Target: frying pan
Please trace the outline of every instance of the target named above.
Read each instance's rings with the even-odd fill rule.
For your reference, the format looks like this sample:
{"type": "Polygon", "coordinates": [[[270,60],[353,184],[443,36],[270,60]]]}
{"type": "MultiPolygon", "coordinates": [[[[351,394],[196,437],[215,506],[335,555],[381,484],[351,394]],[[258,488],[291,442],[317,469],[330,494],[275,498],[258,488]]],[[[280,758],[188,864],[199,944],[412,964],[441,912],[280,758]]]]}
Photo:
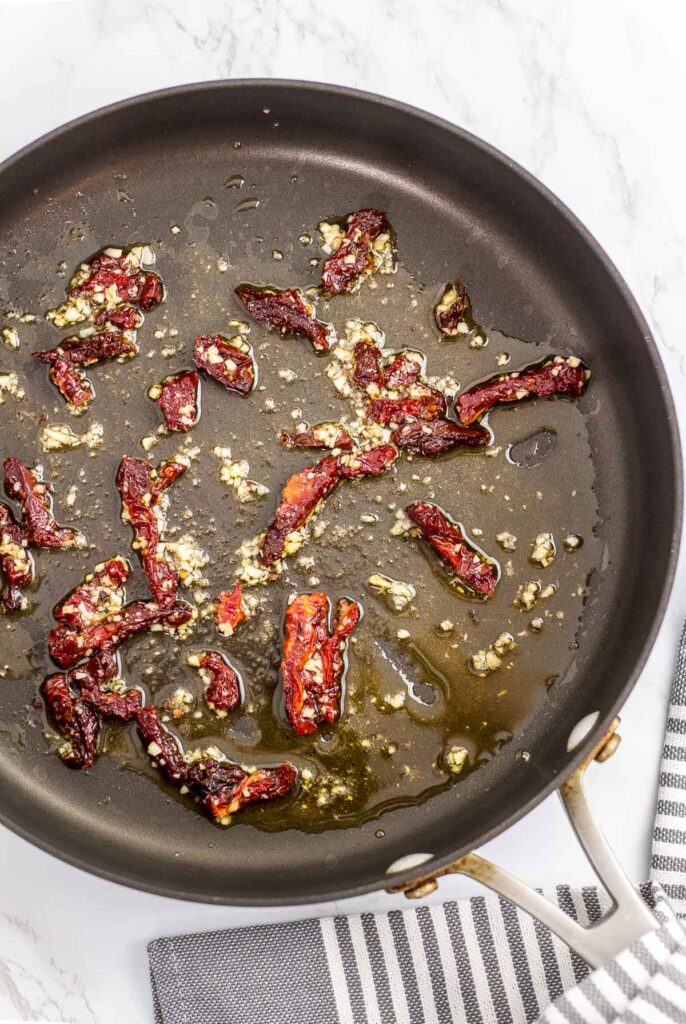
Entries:
{"type": "MultiPolygon", "coordinates": [[[[173,897],[238,905],[292,904],[354,896],[389,885],[416,888],[417,879],[443,870],[512,824],[571,776],[597,749],[641,670],[664,612],[674,573],[681,519],[681,464],[674,408],[651,334],[629,291],[600,247],[559,200],[508,158],[449,123],[393,101],[338,87],[277,81],[234,81],[182,87],[125,101],[70,123],[26,148],[0,167],[0,298],[30,305],[53,288],[56,266],[79,224],[88,223],[92,235],[74,253],[80,257],[121,237],[123,220],[141,241],[169,232],[170,210],[183,210],[201,239],[217,228],[201,199],[232,173],[238,148],[246,181],[259,181],[272,223],[293,237],[325,213],[375,205],[387,210],[417,275],[447,281],[467,262],[470,282],[478,282],[480,319],[540,346],[554,339],[594,368],[588,423],[604,557],[591,582],[574,674],[522,726],[520,733],[480,770],[418,806],[390,810],[383,818],[383,843],[377,838],[378,822],[308,834],[296,829],[267,833],[239,824],[220,835],[196,814],[180,814],[178,802],[158,800],[151,811],[149,783],[133,773],[115,772],[104,757],[88,777],[62,770],[33,731],[19,748],[8,729],[0,733],[0,818],[9,828],[58,857],[117,882],[173,897]],[[128,196],[134,196],[136,221],[129,219],[128,196]],[[286,182],[298,179],[304,187],[289,190],[286,182]],[[121,203],[107,201],[116,186],[121,203]]],[[[253,236],[228,253],[244,276],[258,245],[253,236]]],[[[16,715],[18,692],[4,685],[3,719],[16,715]]],[[[19,452],[35,462],[35,450],[18,435],[19,452]]],[[[47,390],[37,395],[47,406],[54,398],[47,390]]],[[[19,699],[28,704],[33,692],[29,685],[19,699]]]]}

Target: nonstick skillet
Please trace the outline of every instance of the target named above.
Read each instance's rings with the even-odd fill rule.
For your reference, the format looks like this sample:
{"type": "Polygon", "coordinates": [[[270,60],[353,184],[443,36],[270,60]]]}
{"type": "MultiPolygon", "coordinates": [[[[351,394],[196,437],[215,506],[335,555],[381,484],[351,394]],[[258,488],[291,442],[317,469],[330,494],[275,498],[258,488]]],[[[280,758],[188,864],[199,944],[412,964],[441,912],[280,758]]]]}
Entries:
{"type": "MultiPolygon", "coordinates": [[[[235,81],[185,87],[135,98],[77,120],[31,145],[0,167],[0,308],[44,309],[64,293],[64,273],[103,244],[160,241],[159,263],[181,333],[223,329],[234,309],[229,292],[239,280],[316,284],[316,245],[299,253],[297,240],[323,218],[371,204],[386,210],[396,231],[404,269],[394,284],[431,306],[436,288],[459,272],[469,283],[478,321],[494,331],[489,359],[504,348],[515,362],[560,348],[580,356],[593,370],[592,386],[579,405],[581,420],[566,420],[570,403],[538,405],[497,427],[503,446],[546,427],[560,427],[550,494],[561,508],[582,479],[597,503],[591,541],[597,556],[585,582],[583,614],[575,617],[564,674],[534,699],[522,682],[523,713],[509,741],[459,784],[349,828],[262,831],[242,822],[223,832],[127,767],[126,758],[102,758],[88,775],[67,771],[45,747],[39,713],[31,704],[47,666],[43,642],[53,601],[78,580],[80,564],[66,555],[39,563],[46,611],[41,621],[16,619],[0,641],[25,654],[24,671],[4,680],[0,697],[0,816],[6,825],[44,849],[76,865],[121,883],[179,898],[230,904],[261,905],[320,901],[386,887],[394,864],[393,884],[401,886],[449,864],[503,830],[559,786],[601,741],[638,676],[662,618],[674,572],[681,517],[680,453],[671,396],[650,332],[628,290],[599,246],[560,202],[513,162],[460,129],[402,104],[330,86],[271,81],[235,81]]],[[[97,420],[138,417],[148,399],[131,397],[127,377],[115,371],[98,382],[97,420]]],[[[1,409],[3,451],[36,462],[37,423],[14,417],[9,401],[1,409]]],[[[223,501],[215,484],[203,496],[204,510],[217,513],[229,555],[242,510],[223,501]]],[[[428,322],[414,328],[394,299],[383,325],[397,347],[427,336],[428,322]]],[[[252,450],[260,429],[239,402],[226,409],[226,428],[252,450]]],[[[487,364],[454,342],[447,357],[462,384],[484,374],[487,364]]],[[[39,366],[29,368],[30,397],[54,420],[56,399],[39,366]]],[[[98,479],[88,499],[116,523],[118,507],[112,481],[98,479]]],[[[24,353],[47,339],[41,321],[21,326],[24,353]]],[[[475,467],[460,456],[450,466],[479,493],[475,467]]],[[[270,469],[273,487],[295,463],[276,451],[270,469]]],[[[513,511],[519,529],[533,533],[537,514],[532,508],[513,511]]],[[[88,456],[75,452],[73,469],[56,474],[66,489],[88,456]]],[[[294,347],[283,360],[307,367],[307,354],[294,347]]],[[[340,592],[345,592],[345,556],[335,567],[340,592]]],[[[464,513],[472,524],[488,519],[485,508],[464,513]]],[[[252,343],[264,348],[273,336],[254,332],[252,343]]],[[[385,313],[377,292],[376,320],[385,313]]],[[[123,527],[115,543],[130,543],[123,527]]]]}

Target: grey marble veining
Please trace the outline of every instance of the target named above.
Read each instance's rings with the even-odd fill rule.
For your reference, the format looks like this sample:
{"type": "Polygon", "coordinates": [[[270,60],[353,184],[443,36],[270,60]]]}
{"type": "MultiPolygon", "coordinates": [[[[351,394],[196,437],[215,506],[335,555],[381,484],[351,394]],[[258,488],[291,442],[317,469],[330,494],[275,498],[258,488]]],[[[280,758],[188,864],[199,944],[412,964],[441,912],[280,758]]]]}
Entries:
{"type": "MultiPolygon", "coordinates": [[[[463,126],[499,148],[539,176],[582,219],[617,263],[654,327],[684,424],[686,420],[686,346],[683,323],[686,238],[685,140],[682,110],[686,79],[682,50],[686,10],[669,0],[513,0],[350,0],[339,6],[308,0],[0,0],[0,104],[0,158],[72,117],[130,95],[178,83],[225,77],[277,77],[327,81],[377,92],[417,105],[463,126]]],[[[0,899],[0,1020],[74,1021],[80,1024],[142,1024],[152,1019],[144,944],[158,934],[283,919],[301,914],[387,908],[399,902],[381,894],[335,906],[255,911],[188,905],[121,889],[52,859],[1,829],[2,895],[0,899]]],[[[662,729],[676,641],[686,610],[686,590],[683,567],[658,642],[624,713],[623,754],[590,778],[590,789],[611,841],[634,879],[645,875],[662,729]],[[629,791],[633,814],[625,818],[629,791]]],[[[488,854],[535,884],[589,881],[589,872],[573,844],[557,804],[548,800],[523,822],[488,845],[488,854]]],[[[440,898],[470,893],[470,883],[456,878],[442,886],[440,898]]]]}

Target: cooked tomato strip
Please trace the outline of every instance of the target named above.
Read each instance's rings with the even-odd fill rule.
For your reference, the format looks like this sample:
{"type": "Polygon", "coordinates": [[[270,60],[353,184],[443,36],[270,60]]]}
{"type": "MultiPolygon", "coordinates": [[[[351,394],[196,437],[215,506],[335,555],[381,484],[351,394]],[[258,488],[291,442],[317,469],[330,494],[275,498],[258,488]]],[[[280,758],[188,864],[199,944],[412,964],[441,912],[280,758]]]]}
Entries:
{"type": "Polygon", "coordinates": [[[97,325],[123,330],[136,330],[144,320],[140,312],[152,309],[164,300],[164,289],[160,276],[142,267],[154,262],[154,254],[148,245],[135,245],[126,249],[111,247],[102,250],[78,266],[69,283],[64,303],[48,311],[47,318],[60,328],[88,321],[97,325]]]}
{"type": "Polygon", "coordinates": [[[336,604],[331,632],[323,644],[321,652],[324,679],[328,681],[331,689],[335,691],[338,708],[340,713],[341,684],[345,665],[344,659],[347,641],[360,620],[361,614],[361,607],[358,602],[341,597],[336,604]]]}
{"type": "Polygon", "coordinates": [[[231,815],[252,801],[273,799],[286,795],[296,784],[298,772],[291,764],[285,763],[273,768],[259,768],[250,773],[228,760],[220,760],[207,752],[193,752],[185,758],[178,740],[162,725],[155,707],[144,707],[137,714],[138,731],[149,755],[172,784],[185,787],[200,800],[213,819],[220,824],[229,825],[231,815]]]}
{"type": "Polygon", "coordinates": [[[406,422],[393,431],[390,439],[397,447],[425,456],[432,456],[444,453],[459,447],[477,448],[489,446],[491,438],[490,432],[481,426],[465,426],[446,419],[436,419],[431,421],[415,420],[406,422]]]}
{"type": "Polygon", "coordinates": [[[200,412],[199,403],[199,374],[195,371],[186,370],[166,377],[158,384],[152,386],[148,391],[149,397],[155,400],[162,412],[167,429],[175,431],[187,431],[198,422],[200,412]]]}
{"type": "Polygon", "coordinates": [[[324,422],[300,430],[296,429],[281,431],[279,438],[282,444],[288,448],[339,449],[347,451],[353,448],[354,444],[353,439],[342,424],[333,422],[324,422]]]}
{"type": "Polygon", "coordinates": [[[209,708],[217,713],[221,718],[238,706],[241,700],[241,687],[240,676],[222,655],[214,651],[207,651],[189,656],[188,663],[198,669],[201,679],[205,686],[205,700],[209,708]]]}
{"type": "Polygon", "coordinates": [[[219,592],[213,602],[213,612],[216,629],[222,635],[227,637],[232,635],[240,624],[247,618],[247,610],[243,598],[241,581],[236,580],[232,589],[219,592]]]}
{"type": "Polygon", "coordinates": [[[81,700],[102,716],[127,721],[131,720],[142,705],[142,692],[136,688],[126,689],[121,680],[117,679],[119,668],[117,655],[112,647],[103,647],[89,659],[70,671],[67,677],[69,685],[76,689],[81,700]]]}
{"type": "MultiPolygon", "coordinates": [[[[421,363],[406,351],[401,351],[390,358],[383,368],[384,378],[384,387],[389,390],[402,390],[411,387],[421,381],[421,376],[423,367],[421,363]]],[[[428,384],[423,386],[428,388],[428,384]]]]}
{"type": "MultiPolygon", "coordinates": [[[[288,794],[297,783],[298,773],[294,766],[287,762],[272,768],[259,768],[245,774],[231,794],[228,787],[219,787],[207,794],[204,801],[205,805],[217,821],[228,824],[228,818],[250,803],[280,798],[288,794]]],[[[204,781],[204,788],[210,788],[211,779],[204,781]]]]}
{"type": "Polygon", "coordinates": [[[177,628],[186,624],[193,618],[193,607],[187,603],[179,601],[168,607],[161,607],[154,602],[132,601],[116,613],[101,621],[83,629],[61,624],[51,630],[49,636],[49,652],[54,661],[62,668],[73,668],[82,658],[87,658],[104,647],[114,648],[128,638],[140,632],[157,627],[177,628]]]}
{"type": "Polygon", "coordinates": [[[249,314],[257,321],[263,321],[276,328],[284,335],[293,335],[303,337],[310,341],[316,351],[328,351],[331,342],[335,337],[332,326],[316,318],[314,305],[306,299],[300,290],[292,288],[281,290],[242,284],[235,289],[235,293],[249,314]]]}
{"type": "Polygon", "coordinates": [[[407,507],[406,514],[419,531],[420,535],[434,550],[453,575],[453,582],[457,589],[485,598],[490,598],[494,593],[500,574],[499,564],[480,551],[468,540],[460,524],[454,523],[441,508],[431,503],[425,502],[417,502],[407,507]]]}
{"type": "Polygon", "coordinates": [[[375,476],[380,474],[398,459],[398,450],[394,445],[384,444],[362,451],[357,451],[336,456],[336,461],[339,475],[341,479],[352,479],[364,476],[375,476]]]}
{"type": "Polygon", "coordinates": [[[179,581],[177,569],[161,548],[161,537],[165,524],[166,490],[187,468],[187,463],[176,461],[162,462],[156,470],[146,461],[124,456],[121,461],[117,476],[117,486],[121,496],[123,521],[130,523],[134,531],[133,548],[139,552],[143,569],[148,579],[151,591],[156,602],[164,607],[174,602],[177,593],[179,581]]]}
{"type": "Polygon", "coordinates": [[[498,403],[519,401],[533,397],[547,397],[560,394],[579,397],[591,375],[589,370],[575,357],[554,356],[550,359],[521,371],[496,376],[483,383],[475,385],[455,398],[455,408],[460,419],[465,425],[473,422],[498,403]]]}
{"type": "Polygon", "coordinates": [[[140,709],[136,715],[136,721],[139,734],[149,755],[171,783],[181,785],[186,783],[188,768],[182,749],[178,741],[161,722],[156,708],[152,706],[147,706],[140,709]]]}
{"type": "Polygon", "coordinates": [[[382,364],[382,352],[376,345],[366,341],[357,341],[353,351],[352,379],[356,386],[363,390],[377,394],[384,385],[385,375],[382,364]]]}
{"type": "Polygon", "coordinates": [[[109,249],[100,251],[87,262],[82,265],[70,284],[69,297],[85,296],[99,304],[106,302],[111,305],[122,303],[136,304],[141,310],[150,310],[161,302],[164,295],[162,281],[156,273],[140,270],[140,260],[135,257],[135,247],[121,250],[109,249]]]}
{"type": "Polygon", "coordinates": [[[346,641],[360,618],[360,605],[343,598],[337,603],[332,632],[328,630],[329,600],[324,592],[297,595],[286,608],[283,656],[281,664],[281,677],[284,693],[286,716],[298,735],[311,734],[322,724],[333,724],[340,715],[341,686],[344,663],[343,658],[346,641]]]}
{"type": "Polygon", "coordinates": [[[121,691],[100,686],[82,686],[80,693],[81,700],[102,716],[123,721],[130,721],[135,717],[138,710],[142,707],[143,699],[141,691],[135,688],[126,689],[122,687],[121,691]]]}
{"type": "Polygon", "coordinates": [[[130,564],[121,556],[117,556],[97,565],[92,573],[87,574],[83,582],[55,606],[53,613],[56,620],[78,628],[84,628],[97,622],[118,611],[123,606],[125,598],[124,585],[130,573],[130,564]]]}
{"type": "Polygon", "coordinates": [[[250,393],[256,383],[256,368],[250,347],[240,336],[229,339],[219,333],[213,336],[198,336],[195,341],[193,360],[196,366],[206,372],[229,390],[244,394],[250,393]]]}
{"type": "Polygon", "coordinates": [[[122,331],[135,331],[143,324],[143,317],[140,311],[133,306],[123,305],[110,309],[100,309],[94,318],[94,323],[98,326],[112,328],[122,331]]]}
{"type": "Polygon", "coordinates": [[[81,412],[91,403],[95,396],[95,392],[91,383],[79,369],[63,359],[59,359],[50,366],[48,375],[51,382],[57,389],[74,412],[81,412]]]}
{"type": "Polygon", "coordinates": [[[445,396],[440,392],[431,389],[431,394],[426,394],[416,397],[389,399],[380,398],[371,400],[366,408],[365,415],[370,419],[382,425],[395,424],[399,425],[410,419],[431,420],[443,417],[447,406],[445,396]]]}
{"type": "Polygon", "coordinates": [[[90,334],[84,338],[76,336],[67,338],[51,349],[38,350],[32,353],[33,357],[44,363],[54,364],[61,360],[78,367],[88,367],[107,360],[132,358],[138,351],[138,347],[134,341],[124,333],[107,331],[90,334]]]}
{"type": "Polygon", "coordinates": [[[339,247],[328,257],[323,266],[321,276],[322,285],[328,294],[337,294],[354,290],[380,265],[381,258],[374,243],[390,230],[385,213],[371,208],[365,208],[352,215],[348,220],[345,236],[339,247]]]}
{"type": "Polygon", "coordinates": [[[0,608],[7,612],[21,609],[24,603],[22,590],[34,580],[34,566],[33,559],[28,549],[28,540],[21,525],[17,523],[11,509],[0,501],[0,579],[4,581],[0,587],[0,608]]]}
{"type": "Polygon", "coordinates": [[[384,359],[381,350],[370,341],[359,341],[353,351],[352,381],[366,392],[370,399],[364,413],[367,418],[382,425],[394,427],[392,441],[419,454],[435,455],[459,445],[489,443],[489,434],[484,430],[477,440],[477,435],[460,434],[460,428],[446,419],[447,401],[444,393],[430,386],[422,377],[423,361],[416,353],[405,350],[384,359]],[[425,424],[430,422],[434,425],[428,428],[425,424]]]}
{"type": "Polygon", "coordinates": [[[57,752],[65,764],[72,768],[85,769],[92,767],[95,759],[96,748],[100,725],[97,715],[83,700],[73,694],[64,674],[56,674],[49,677],[43,684],[42,691],[49,714],[55,725],[65,738],[65,742],[57,752]]]}
{"type": "Polygon", "coordinates": [[[136,343],[129,337],[122,333],[111,331],[101,331],[85,338],[71,337],[65,339],[52,349],[39,350],[32,353],[35,358],[50,365],[49,378],[70,406],[75,410],[83,410],[94,398],[93,386],[80,369],[111,359],[129,359],[139,351],[136,343]]]}
{"type": "Polygon", "coordinates": [[[38,468],[31,469],[27,467],[16,457],[7,457],[4,462],[4,486],[8,496],[17,500],[21,503],[23,511],[23,527],[28,544],[39,547],[65,549],[84,546],[86,541],[80,532],[70,528],[58,526],[52,515],[52,505],[51,486],[42,480],[38,468]]]}
{"type": "Polygon", "coordinates": [[[472,322],[472,315],[470,299],[464,286],[458,278],[451,284],[447,285],[434,309],[434,315],[437,326],[444,335],[453,336],[458,335],[460,326],[464,324],[468,329],[472,322]]]}
{"type": "Polygon", "coordinates": [[[263,565],[271,565],[282,557],[285,549],[286,537],[292,532],[305,524],[318,506],[335,488],[340,478],[336,456],[328,456],[313,466],[305,467],[288,478],[283,488],[274,519],[267,530],[261,544],[260,559],[263,565]]]}
{"type": "Polygon", "coordinates": [[[313,466],[306,467],[289,477],[284,486],[274,519],[268,528],[262,541],[260,558],[263,565],[271,565],[283,556],[287,536],[307,522],[318,506],[335,488],[340,479],[368,475],[377,475],[394,462],[399,453],[393,445],[380,445],[366,452],[352,453],[326,457],[313,466]]]}
{"type": "Polygon", "coordinates": [[[69,683],[80,690],[86,688],[97,687],[116,677],[119,672],[119,662],[117,653],[114,647],[105,645],[88,658],[69,671],[68,676],[69,683]]]}

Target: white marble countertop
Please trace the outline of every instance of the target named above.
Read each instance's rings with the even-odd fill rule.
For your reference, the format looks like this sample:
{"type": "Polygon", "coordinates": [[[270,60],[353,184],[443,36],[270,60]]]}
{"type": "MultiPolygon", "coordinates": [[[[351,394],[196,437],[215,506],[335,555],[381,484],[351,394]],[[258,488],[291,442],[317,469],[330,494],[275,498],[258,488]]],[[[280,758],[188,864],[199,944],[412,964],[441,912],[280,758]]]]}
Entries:
{"type": "MultiPolygon", "coordinates": [[[[281,77],[326,81],[370,90],[414,104],[459,124],[503,150],[543,180],[591,229],[625,276],[654,329],[684,426],[686,422],[686,343],[683,336],[686,235],[685,142],[683,115],[686,75],[683,53],[686,10],[672,0],[427,0],[412,4],[396,0],[345,0],[345,16],[318,0],[55,0],[0,0],[0,159],[76,115],[130,95],[180,83],[227,77],[281,77]]],[[[152,1020],[145,945],[159,935],[319,914],[399,907],[400,899],[379,895],[333,905],[273,910],[239,910],[181,903],[128,890],[72,869],[0,828],[0,1019],[141,1024],[152,1020]]],[[[657,644],[623,714],[623,743],[616,759],[590,773],[589,788],[609,839],[634,880],[646,877],[663,724],[678,634],[686,613],[686,585],[678,580],[657,644]]],[[[485,852],[535,885],[591,881],[591,873],[571,837],[558,801],[552,797],[520,824],[489,844],[485,852]]],[[[454,878],[441,884],[441,898],[473,892],[468,881],[454,878]]]]}

